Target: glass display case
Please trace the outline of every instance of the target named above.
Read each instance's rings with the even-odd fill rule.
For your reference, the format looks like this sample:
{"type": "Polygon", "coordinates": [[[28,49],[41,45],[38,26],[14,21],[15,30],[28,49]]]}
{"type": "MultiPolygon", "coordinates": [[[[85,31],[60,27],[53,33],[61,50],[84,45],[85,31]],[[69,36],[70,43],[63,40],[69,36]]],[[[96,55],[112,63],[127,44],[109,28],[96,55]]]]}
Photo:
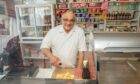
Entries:
{"type": "Polygon", "coordinates": [[[47,34],[48,30],[52,28],[53,26],[53,10],[52,5],[48,5],[44,4],[46,5],[40,4],[40,5],[38,4],[36,5],[16,5],[16,12],[18,27],[21,38],[27,38],[25,39],[30,38],[28,39],[32,38],[31,39],[35,38],[39,38],[43,37],[47,34]]]}
{"type": "Polygon", "coordinates": [[[17,5],[15,6],[16,12],[17,25],[19,33],[20,39],[20,43],[22,52],[22,56],[24,60],[24,64],[29,64],[30,62],[31,61],[35,63],[40,66],[44,66],[46,65],[46,61],[43,61],[47,59],[43,53],[41,52],[40,47],[42,40],[49,30],[54,27],[53,12],[53,8],[52,4],[45,3],[43,4],[39,4],[21,5],[17,5]]]}

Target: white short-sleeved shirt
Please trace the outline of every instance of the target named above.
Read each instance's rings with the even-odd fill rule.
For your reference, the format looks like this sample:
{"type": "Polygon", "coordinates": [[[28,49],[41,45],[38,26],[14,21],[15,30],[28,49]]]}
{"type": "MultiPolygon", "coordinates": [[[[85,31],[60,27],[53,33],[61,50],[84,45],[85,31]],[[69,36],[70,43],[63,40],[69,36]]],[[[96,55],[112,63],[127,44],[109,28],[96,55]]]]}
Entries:
{"type": "Polygon", "coordinates": [[[94,47],[95,47],[94,44],[94,37],[92,32],[90,32],[88,36],[88,51],[93,51],[94,47]]]}
{"type": "Polygon", "coordinates": [[[41,48],[48,48],[50,49],[51,47],[52,51],[53,55],[54,55],[60,58],[63,67],[75,67],[78,53],[78,51],[86,51],[87,49],[86,50],[86,45],[84,31],[80,28],[78,26],[74,25],[73,29],[68,33],[65,32],[62,25],[60,25],[56,27],[52,29],[51,29],[45,37],[43,41],[42,40],[41,48]]]}

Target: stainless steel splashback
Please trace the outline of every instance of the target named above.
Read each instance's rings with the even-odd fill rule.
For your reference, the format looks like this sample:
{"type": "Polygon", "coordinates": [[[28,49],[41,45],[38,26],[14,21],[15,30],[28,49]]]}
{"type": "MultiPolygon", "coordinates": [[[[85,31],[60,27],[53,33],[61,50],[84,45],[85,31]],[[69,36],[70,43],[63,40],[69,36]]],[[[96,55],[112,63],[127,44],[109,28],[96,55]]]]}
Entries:
{"type": "Polygon", "coordinates": [[[95,50],[98,51],[104,51],[105,49],[112,48],[119,48],[117,49],[121,48],[125,48],[124,50],[132,48],[138,50],[136,49],[140,50],[140,33],[109,33],[111,34],[107,33],[109,34],[105,33],[101,34],[101,33],[99,34],[94,34],[94,39],[95,37],[94,41],[95,39],[95,45],[94,43],[95,47],[95,50]]]}

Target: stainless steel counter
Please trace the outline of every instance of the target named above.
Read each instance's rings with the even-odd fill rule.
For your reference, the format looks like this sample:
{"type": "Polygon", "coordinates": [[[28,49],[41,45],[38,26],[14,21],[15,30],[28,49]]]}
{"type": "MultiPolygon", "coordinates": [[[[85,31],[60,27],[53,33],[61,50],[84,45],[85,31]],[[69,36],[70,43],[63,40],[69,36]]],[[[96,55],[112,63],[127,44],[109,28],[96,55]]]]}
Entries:
{"type": "Polygon", "coordinates": [[[97,84],[97,81],[95,80],[91,80],[83,79],[79,80],[81,79],[77,80],[79,79],[75,80],[69,80],[55,79],[46,79],[32,78],[28,78],[18,77],[12,76],[14,77],[5,77],[4,79],[0,80],[0,84],[97,84]]]}
{"type": "Polygon", "coordinates": [[[73,79],[75,80],[68,79],[70,80],[66,79],[65,80],[63,79],[58,79],[44,78],[36,78],[32,75],[29,76],[30,72],[32,72],[32,74],[36,71],[32,69],[36,69],[34,68],[26,68],[28,67],[24,68],[25,69],[21,71],[17,71],[12,73],[7,74],[7,76],[5,76],[1,81],[0,79],[0,84],[97,84],[97,81],[96,80],[84,79],[73,79]]]}

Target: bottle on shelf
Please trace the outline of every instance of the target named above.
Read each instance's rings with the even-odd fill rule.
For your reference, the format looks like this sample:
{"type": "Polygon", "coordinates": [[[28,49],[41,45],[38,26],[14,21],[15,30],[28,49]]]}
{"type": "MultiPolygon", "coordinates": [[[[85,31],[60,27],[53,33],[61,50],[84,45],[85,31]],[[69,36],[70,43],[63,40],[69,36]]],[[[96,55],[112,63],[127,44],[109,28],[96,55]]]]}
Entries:
{"type": "Polygon", "coordinates": [[[107,13],[107,20],[110,20],[110,13],[107,13]]]}
{"type": "Polygon", "coordinates": [[[125,18],[125,14],[122,10],[121,15],[121,19],[119,20],[124,20],[125,18]]]}
{"type": "Polygon", "coordinates": [[[112,12],[112,20],[115,20],[115,12],[112,12]]]}
{"type": "Polygon", "coordinates": [[[110,13],[110,20],[113,20],[113,15],[114,14],[110,13]]]}
{"type": "Polygon", "coordinates": [[[115,14],[114,19],[117,20],[118,14],[118,12],[115,12],[115,14]]]}
{"type": "Polygon", "coordinates": [[[129,21],[131,18],[132,20],[131,13],[128,13],[128,17],[129,21]]]}
{"type": "Polygon", "coordinates": [[[127,11],[125,14],[125,20],[129,20],[129,13],[127,11]]]}
{"type": "Polygon", "coordinates": [[[119,20],[119,12],[117,12],[116,16],[116,20],[119,20]]]}
{"type": "Polygon", "coordinates": [[[119,12],[119,20],[122,20],[122,12],[119,12]]]}

